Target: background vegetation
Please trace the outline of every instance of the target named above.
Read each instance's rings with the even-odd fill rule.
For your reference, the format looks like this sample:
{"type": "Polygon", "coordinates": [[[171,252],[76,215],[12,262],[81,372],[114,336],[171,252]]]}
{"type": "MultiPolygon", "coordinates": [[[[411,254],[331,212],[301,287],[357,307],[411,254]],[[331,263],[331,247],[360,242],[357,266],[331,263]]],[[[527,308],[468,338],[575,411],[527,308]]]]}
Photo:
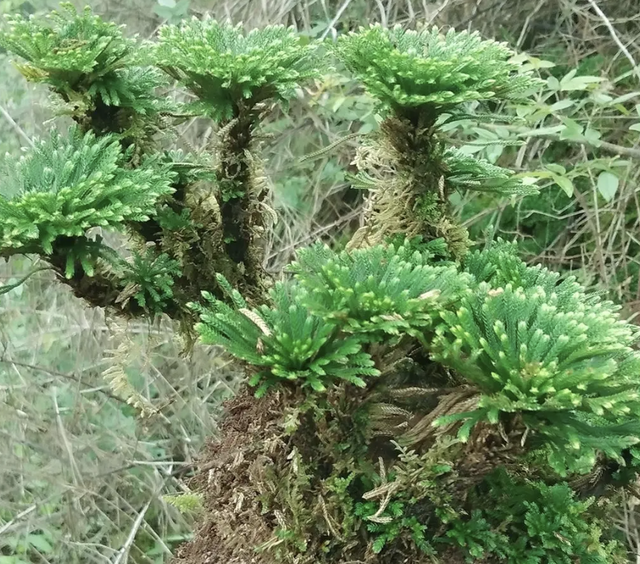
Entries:
{"type": "MultiPolygon", "coordinates": [[[[36,263],[24,257],[1,265],[0,326],[0,564],[43,563],[167,562],[176,545],[189,537],[192,513],[173,507],[170,495],[183,491],[195,457],[206,438],[215,436],[220,403],[234,391],[238,375],[218,349],[199,347],[187,358],[169,322],[125,325],[83,305],[36,263]],[[35,272],[24,284],[12,287],[29,272],[35,272]]],[[[581,280],[622,302],[630,318],[640,313],[640,204],[637,191],[640,166],[640,17],[634,0],[112,0],[93,0],[92,7],[106,18],[127,24],[130,32],[150,37],[161,23],[208,12],[253,27],[271,23],[289,23],[311,37],[330,37],[369,21],[412,26],[422,22],[477,30],[527,51],[529,62],[547,82],[535,106],[502,108],[520,119],[503,128],[481,123],[459,122],[451,136],[462,150],[540,178],[540,196],[496,200],[494,196],[475,194],[454,200],[466,225],[479,240],[499,234],[518,239],[527,258],[579,275],[581,280]]],[[[338,244],[359,225],[364,199],[349,181],[358,135],[378,127],[371,100],[352,81],[330,73],[296,101],[287,114],[279,114],[265,126],[265,149],[279,221],[269,243],[269,269],[276,274],[298,248],[321,238],[338,244]]],[[[5,54],[0,52],[0,151],[13,155],[52,125],[45,89],[26,85],[5,54]]],[[[628,537],[630,561],[640,561],[640,525],[636,528],[635,497],[620,506],[619,525],[628,537]]],[[[179,145],[196,153],[216,135],[202,120],[181,126],[179,145]]],[[[31,13],[57,7],[53,0],[0,0],[0,13],[31,13]]]]}

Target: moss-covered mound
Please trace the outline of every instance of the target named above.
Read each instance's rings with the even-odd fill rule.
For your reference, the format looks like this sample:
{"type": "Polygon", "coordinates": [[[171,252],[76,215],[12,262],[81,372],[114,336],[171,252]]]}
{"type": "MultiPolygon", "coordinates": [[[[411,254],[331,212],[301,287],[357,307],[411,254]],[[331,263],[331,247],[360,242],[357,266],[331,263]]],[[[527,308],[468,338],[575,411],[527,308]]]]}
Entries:
{"type": "Polygon", "coordinates": [[[391,563],[409,562],[610,563],[624,556],[605,519],[613,496],[636,477],[639,399],[637,392],[640,354],[633,350],[638,330],[619,318],[612,304],[586,292],[571,278],[563,280],[545,269],[528,267],[516,257],[514,245],[498,242],[488,250],[469,254],[462,267],[441,262],[427,251],[392,245],[339,253],[318,246],[301,252],[293,266],[294,280],[273,289],[270,304],[250,310],[236,291],[230,290],[233,307],[212,298],[210,307],[201,309],[200,333],[207,342],[222,344],[247,364],[258,398],[248,391],[229,404],[220,441],[212,446],[204,460],[199,486],[205,497],[206,519],[194,542],[183,549],[182,563],[391,563]]]}

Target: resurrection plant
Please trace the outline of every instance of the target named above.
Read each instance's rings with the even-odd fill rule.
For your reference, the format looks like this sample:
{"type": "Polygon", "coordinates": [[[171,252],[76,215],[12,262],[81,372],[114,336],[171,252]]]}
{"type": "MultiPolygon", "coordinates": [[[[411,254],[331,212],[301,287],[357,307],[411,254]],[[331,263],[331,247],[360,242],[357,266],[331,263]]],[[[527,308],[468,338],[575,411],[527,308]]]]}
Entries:
{"type": "Polygon", "coordinates": [[[495,240],[479,251],[448,208],[453,191],[480,190],[521,198],[537,189],[528,179],[449,147],[443,125],[474,115],[497,120],[501,101],[526,98],[540,83],[507,46],[467,32],[371,27],[344,35],[325,47],[301,40],[293,30],[278,26],[252,31],[206,19],[160,28],[156,42],[141,44],[92,14],[67,8],[42,19],[8,18],[0,36],[0,46],[15,54],[26,78],[47,84],[77,124],[66,134],[55,132],[36,142],[18,162],[5,161],[0,199],[0,250],[3,255],[38,254],[81,299],[131,317],[166,315],[180,322],[184,334],[225,348],[247,372],[246,386],[228,406],[220,439],[203,452],[203,474],[194,478],[189,506],[197,506],[201,521],[194,540],[183,547],[176,561],[188,564],[509,562],[515,564],[624,562],[624,551],[607,516],[617,496],[636,481],[640,458],[640,330],[619,317],[617,306],[586,290],[576,280],[521,261],[516,243],[495,240]],[[273,215],[256,132],[271,109],[292,99],[304,83],[321,74],[320,49],[359,78],[378,103],[382,126],[359,149],[354,184],[370,191],[364,223],[343,250],[319,244],[301,250],[277,282],[264,272],[265,235],[273,215]],[[217,123],[217,142],[197,156],[171,149],[171,124],[197,115],[217,123]],[[161,102],[160,87],[186,88],[185,104],[161,102]],[[127,244],[107,245],[95,229],[120,231],[127,244]]]}

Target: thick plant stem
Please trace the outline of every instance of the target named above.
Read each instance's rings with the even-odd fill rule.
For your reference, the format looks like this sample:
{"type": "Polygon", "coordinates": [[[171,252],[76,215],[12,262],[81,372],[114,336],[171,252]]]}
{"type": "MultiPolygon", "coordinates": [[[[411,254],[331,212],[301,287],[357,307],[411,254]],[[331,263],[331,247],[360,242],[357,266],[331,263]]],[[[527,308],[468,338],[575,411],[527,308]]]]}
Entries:
{"type": "Polygon", "coordinates": [[[217,176],[220,189],[220,209],[225,253],[235,266],[235,272],[231,273],[231,281],[250,297],[259,297],[263,295],[265,283],[265,273],[263,268],[264,252],[263,236],[264,228],[264,213],[262,202],[265,196],[256,157],[252,155],[253,136],[257,114],[253,109],[238,108],[236,117],[226,124],[220,132],[220,152],[217,176]]]}
{"type": "MultiPolygon", "coordinates": [[[[75,261],[72,275],[67,275],[69,254],[74,245],[78,245],[83,238],[74,238],[67,241],[56,241],[53,247],[53,252],[45,258],[52,265],[61,282],[70,287],[76,297],[83,299],[92,306],[104,308],[126,318],[134,318],[142,316],[148,313],[129,294],[126,280],[122,279],[122,274],[107,261],[96,258],[91,261],[94,271],[91,275],[87,274],[79,260],[75,261]]],[[[164,312],[172,319],[182,320],[187,312],[182,299],[172,299],[167,301],[164,312]]],[[[101,242],[100,246],[104,249],[105,254],[116,254],[113,250],[101,242]]]]}
{"type": "Polygon", "coordinates": [[[428,109],[407,111],[398,111],[383,122],[376,142],[364,148],[357,163],[362,172],[376,181],[369,211],[365,221],[365,227],[357,232],[352,240],[351,245],[375,244],[396,236],[413,238],[419,236],[426,241],[444,237],[452,257],[459,258],[465,254],[468,244],[467,232],[452,219],[448,200],[449,192],[446,181],[446,168],[442,160],[443,147],[435,132],[435,113],[428,109]]]}

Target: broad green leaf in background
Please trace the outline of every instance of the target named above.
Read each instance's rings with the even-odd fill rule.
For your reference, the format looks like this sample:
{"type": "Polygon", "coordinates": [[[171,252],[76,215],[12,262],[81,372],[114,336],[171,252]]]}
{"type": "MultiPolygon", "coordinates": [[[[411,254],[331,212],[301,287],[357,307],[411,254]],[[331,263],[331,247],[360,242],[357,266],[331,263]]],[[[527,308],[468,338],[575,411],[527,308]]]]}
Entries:
{"type": "Polygon", "coordinates": [[[583,127],[574,120],[567,117],[563,117],[562,121],[566,127],[560,132],[560,139],[565,140],[580,141],[583,137],[583,127]]]}
{"type": "Polygon", "coordinates": [[[565,99],[557,102],[556,102],[550,106],[550,110],[553,112],[557,112],[567,108],[572,107],[575,103],[573,100],[565,99]]]}
{"type": "Polygon", "coordinates": [[[190,0],[157,0],[157,4],[154,8],[154,12],[169,23],[176,23],[188,16],[190,4],[190,0]]]}
{"type": "Polygon", "coordinates": [[[559,81],[560,91],[575,91],[586,90],[589,85],[602,82],[602,78],[594,76],[575,76],[578,70],[573,69],[559,81]]]}
{"type": "Polygon", "coordinates": [[[574,187],[573,183],[570,178],[566,176],[554,175],[554,181],[569,197],[573,196],[574,191],[574,187]]]}
{"type": "Polygon", "coordinates": [[[602,135],[600,132],[594,129],[587,127],[583,134],[584,138],[592,144],[596,146],[600,146],[600,139],[602,135]]]}
{"type": "Polygon", "coordinates": [[[564,175],[565,175],[567,171],[565,167],[559,164],[555,163],[546,163],[545,168],[557,174],[564,175]]]}
{"type": "Polygon", "coordinates": [[[622,104],[632,99],[640,97],[640,92],[636,91],[632,92],[630,92],[623,95],[619,96],[612,100],[611,104],[614,105],[622,104]]]}
{"type": "Polygon", "coordinates": [[[563,131],[566,127],[563,123],[562,125],[558,125],[533,129],[518,133],[518,137],[530,137],[537,136],[554,135],[559,133],[563,131]]]}
{"type": "Polygon", "coordinates": [[[598,190],[604,199],[608,202],[612,200],[616,193],[619,185],[619,178],[611,172],[604,171],[599,174],[597,182],[598,190]]]}
{"type": "Polygon", "coordinates": [[[550,90],[555,91],[560,90],[560,83],[557,78],[553,76],[549,76],[547,79],[547,85],[550,90]]]}
{"type": "Polygon", "coordinates": [[[47,554],[53,552],[53,546],[45,536],[41,534],[28,534],[27,539],[28,543],[34,548],[43,554],[47,554]]]}

